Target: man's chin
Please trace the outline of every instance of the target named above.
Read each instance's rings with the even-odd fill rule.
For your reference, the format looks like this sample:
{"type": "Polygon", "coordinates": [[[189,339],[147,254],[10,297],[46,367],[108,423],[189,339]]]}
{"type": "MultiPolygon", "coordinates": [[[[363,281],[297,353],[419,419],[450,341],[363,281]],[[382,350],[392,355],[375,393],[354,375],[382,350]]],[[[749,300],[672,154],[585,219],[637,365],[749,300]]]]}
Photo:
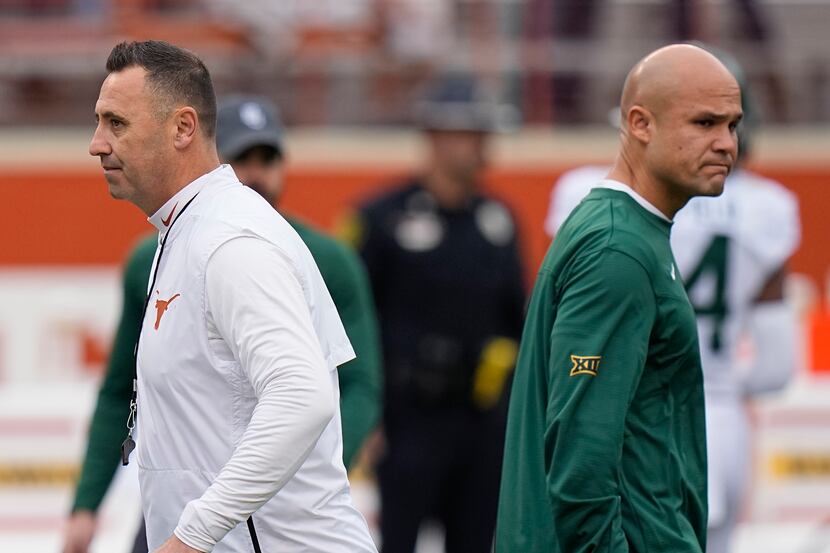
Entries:
{"type": "Polygon", "coordinates": [[[112,198],[121,200],[126,199],[125,191],[122,183],[118,182],[118,180],[105,176],[108,184],[108,189],[110,194],[112,198]]]}
{"type": "Polygon", "coordinates": [[[723,193],[725,184],[726,177],[725,176],[721,178],[715,178],[711,180],[701,187],[698,195],[703,196],[710,197],[714,197],[719,196],[723,193]]]}

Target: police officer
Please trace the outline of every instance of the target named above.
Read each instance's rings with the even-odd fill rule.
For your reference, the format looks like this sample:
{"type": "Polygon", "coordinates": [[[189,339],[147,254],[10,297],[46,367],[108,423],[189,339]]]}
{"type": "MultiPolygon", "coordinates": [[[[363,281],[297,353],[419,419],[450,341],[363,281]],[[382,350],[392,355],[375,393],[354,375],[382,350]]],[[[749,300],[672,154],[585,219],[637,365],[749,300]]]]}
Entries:
{"type": "Polygon", "coordinates": [[[520,335],[525,297],[515,220],[505,205],[480,191],[487,136],[509,117],[509,109],[483,98],[475,81],[463,75],[450,75],[439,81],[415,112],[428,145],[429,163],[422,172],[358,208],[351,236],[367,264],[380,318],[386,383],[384,418],[386,448],[379,469],[382,547],[385,553],[412,553],[420,525],[427,518],[436,517],[446,529],[446,552],[485,553],[491,550],[498,492],[506,412],[505,389],[515,361],[516,341],[520,335]]]}

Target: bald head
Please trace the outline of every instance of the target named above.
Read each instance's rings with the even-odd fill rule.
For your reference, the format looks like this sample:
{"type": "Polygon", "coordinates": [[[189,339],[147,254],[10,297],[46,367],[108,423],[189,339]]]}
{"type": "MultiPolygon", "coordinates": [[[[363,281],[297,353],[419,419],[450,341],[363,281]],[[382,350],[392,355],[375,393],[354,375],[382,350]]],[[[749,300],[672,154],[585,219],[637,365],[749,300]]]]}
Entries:
{"type": "Polygon", "coordinates": [[[719,195],[737,156],[737,128],[742,116],[739,84],[725,66],[711,53],[695,45],[679,44],[659,49],[642,59],[630,72],[625,83],[621,101],[621,150],[609,178],[626,183],[671,218],[693,195],[719,195]]]}
{"type": "Polygon", "coordinates": [[[639,61],[629,73],[624,84],[621,100],[621,106],[623,117],[623,125],[627,125],[626,115],[633,106],[641,106],[656,114],[660,112],[670,103],[682,96],[704,96],[716,90],[733,92],[740,89],[737,81],[729,71],[714,55],[699,47],[688,44],[675,44],[658,49],[639,61]]]}

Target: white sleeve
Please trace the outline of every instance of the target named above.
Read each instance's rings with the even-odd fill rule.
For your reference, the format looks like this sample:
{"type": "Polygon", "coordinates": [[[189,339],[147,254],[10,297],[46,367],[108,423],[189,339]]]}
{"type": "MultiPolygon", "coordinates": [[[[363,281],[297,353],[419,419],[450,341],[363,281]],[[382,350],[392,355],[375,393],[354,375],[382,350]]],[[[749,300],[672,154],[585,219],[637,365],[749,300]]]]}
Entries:
{"type": "Polygon", "coordinates": [[[789,383],[796,369],[800,364],[798,344],[799,330],[795,309],[785,301],[775,301],[773,302],[763,302],[753,306],[749,314],[748,327],[756,352],[753,362],[745,376],[743,389],[745,395],[752,396],[781,390],[789,383]]]}
{"type": "Polygon", "coordinates": [[[756,203],[755,216],[746,218],[744,222],[746,235],[745,240],[748,245],[767,271],[777,270],[794,254],[800,243],[801,231],[798,200],[794,194],[779,184],[755,175],[745,175],[747,179],[752,178],[756,184],[747,195],[746,201],[756,203]]]}
{"type": "Polygon", "coordinates": [[[596,166],[584,166],[569,171],[563,174],[555,184],[551,192],[549,208],[545,223],[545,230],[549,237],[553,237],[571,213],[594,186],[604,179],[611,168],[596,166]]]}
{"type": "Polygon", "coordinates": [[[212,484],[201,497],[187,504],[174,532],[185,544],[207,552],[234,527],[246,519],[279,491],[300,467],[334,414],[336,408],[330,373],[313,326],[311,316],[298,275],[289,259],[275,246],[257,238],[236,238],[220,246],[208,261],[206,269],[206,307],[219,333],[247,375],[257,397],[257,404],[239,444],[212,484]]]}

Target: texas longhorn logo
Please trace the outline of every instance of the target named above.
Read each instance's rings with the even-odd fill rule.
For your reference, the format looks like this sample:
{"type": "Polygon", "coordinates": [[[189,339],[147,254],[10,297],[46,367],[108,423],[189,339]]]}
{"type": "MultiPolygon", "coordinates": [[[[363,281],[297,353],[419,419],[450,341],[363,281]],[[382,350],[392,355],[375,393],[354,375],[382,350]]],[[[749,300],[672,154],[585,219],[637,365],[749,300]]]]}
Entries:
{"type": "Polygon", "coordinates": [[[597,376],[600,362],[601,360],[601,356],[584,356],[570,355],[570,359],[573,364],[570,371],[570,375],[571,377],[582,374],[593,376],[597,376]]]}
{"type": "Polygon", "coordinates": [[[161,319],[163,315],[166,311],[171,303],[181,295],[178,293],[173,296],[167,300],[162,300],[160,299],[156,300],[155,305],[157,313],[154,329],[158,330],[161,319]]]}

